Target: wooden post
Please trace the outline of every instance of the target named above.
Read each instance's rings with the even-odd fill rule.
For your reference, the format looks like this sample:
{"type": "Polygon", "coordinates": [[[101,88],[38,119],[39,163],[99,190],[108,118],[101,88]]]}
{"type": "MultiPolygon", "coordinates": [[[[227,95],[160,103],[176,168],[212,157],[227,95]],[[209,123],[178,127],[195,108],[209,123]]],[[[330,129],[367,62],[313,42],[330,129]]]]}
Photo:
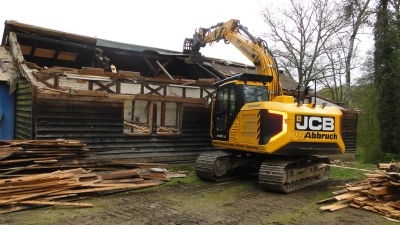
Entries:
{"type": "Polygon", "coordinates": [[[116,93],[119,94],[121,93],[121,82],[122,81],[118,80],[116,82],[116,93]]]}
{"type": "Polygon", "coordinates": [[[160,124],[161,126],[165,126],[165,120],[166,114],[165,116],[166,112],[166,102],[162,101],[164,102],[161,102],[161,107],[160,120],[160,124]]]}
{"type": "Polygon", "coordinates": [[[58,89],[59,87],[59,75],[55,75],[54,78],[54,84],[53,85],[55,89],[58,89]]]}
{"type": "Polygon", "coordinates": [[[88,90],[93,90],[93,81],[89,81],[88,84],[88,90]]]}

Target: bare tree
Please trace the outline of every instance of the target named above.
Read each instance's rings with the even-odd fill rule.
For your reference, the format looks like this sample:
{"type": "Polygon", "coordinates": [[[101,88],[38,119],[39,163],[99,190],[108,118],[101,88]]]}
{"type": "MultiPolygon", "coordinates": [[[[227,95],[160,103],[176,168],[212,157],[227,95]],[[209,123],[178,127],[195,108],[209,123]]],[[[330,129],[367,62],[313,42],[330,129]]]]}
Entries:
{"type": "Polygon", "coordinates": [[[323,75],[320,79],[319,82],[324,86],[325,95],[327,90],[329,90],[329,94],[323,96],[329,97],[338,102],[344,102],[345,90],[346,72],[349,67],[351,71],[352,70],[360,65],[358,55],[356,54],[357,50],[357,44],[353,49],[352,59],[350,63],[347,61],[350,49],[350,41],[346,32],[341,32],[343,33],[338,33],[332,36],[328,42],[323,46],[323,51],[324,55],[318,60],[330,65],[323,71],[323,75]]]}
{"type": "Polygon", "coordinates": [[[324,55],[324,46],[331,37],[345,27],[345,22],[343,19],[342,12],[333,1],[325,0],[305,1],[297,0],[290,0],[290,4],[282,8],[278,7],[265,7],[261,14],[268,26],[269,31],[264,35],[276,44],[272,49],[280,62],[280,66],[284,68],[287,74],[293,78],[298,77],[298,81],[307,85],[311,79],[319,78],[329,65],[320,63],[319,58],[324,55]]]}
{"type": "Polygon", "coordinates": [[[352,67],[352,62],[356,49],[356,36],[360,28],[365,22],[369,15],[368,6],[371,0],[317,0],[311,1],[289,0],[289,3],[283,7],[265,7],[261,13],[265,22],[267,23],[269,31],[264,35],[275,44],[271,48],[281,66],[291,78],[298,78],[299,83],[307,85],[310,80],[317,79],[332,90],[335,100],[343,101],[342,94],[342,84],[346,84],[345,101],[347,105],[349,95],[350,85],[350,74],[352,67]],[[345,82],[341,82],[344,74],[345,76],[345,82]]]}

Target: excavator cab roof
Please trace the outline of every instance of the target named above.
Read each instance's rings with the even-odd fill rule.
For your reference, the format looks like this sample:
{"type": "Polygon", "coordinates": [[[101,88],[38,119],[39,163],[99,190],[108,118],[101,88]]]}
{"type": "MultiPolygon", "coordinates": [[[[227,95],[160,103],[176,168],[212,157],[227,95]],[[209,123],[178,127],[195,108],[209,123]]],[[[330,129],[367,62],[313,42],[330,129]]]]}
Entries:
{"type": "Polygon", "coordinates": [[[270,82],[273,80],[273,76],[256,74],[244,73],[242,73],[222,80],[217,82],[213,84],[213,86],[218,87],[227,82],[237,80],[244,81],[245,83],[248,81],[254,81],[266,83],[270,82]]]}

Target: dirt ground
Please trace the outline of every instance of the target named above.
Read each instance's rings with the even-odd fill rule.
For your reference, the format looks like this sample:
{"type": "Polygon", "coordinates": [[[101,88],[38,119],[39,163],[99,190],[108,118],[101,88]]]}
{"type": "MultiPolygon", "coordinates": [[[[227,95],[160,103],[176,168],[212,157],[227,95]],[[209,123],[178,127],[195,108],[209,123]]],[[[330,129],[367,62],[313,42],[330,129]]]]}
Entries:
{"type": "Polygon", "coordinates": [[[84,224],[143,224],[182,225],[225,224],[229,225],[244,224],[272,224],[276,225],[297,224],[361,224],[365,225],[386,224],[395,224],[377,214],[360,209],[347,208],[333,212],[324,212],[318,209],[323,205],[315,205],[316,201],[332,196],[333,186],[344,185],[345,181],[330,179],[320,184],[289,194],[283,194],[265,191],[260,188],[256,179],[250,178],[220,183],[215,183],[202,181],[193,176],[189,180],[177,181],[152,188],[138,190],[103,196],[89,197],[81,201],[95,204],[93,208],[49,207],[40,208],[0,215],[0,224],[69,224],[73,225],[84,224]]]}

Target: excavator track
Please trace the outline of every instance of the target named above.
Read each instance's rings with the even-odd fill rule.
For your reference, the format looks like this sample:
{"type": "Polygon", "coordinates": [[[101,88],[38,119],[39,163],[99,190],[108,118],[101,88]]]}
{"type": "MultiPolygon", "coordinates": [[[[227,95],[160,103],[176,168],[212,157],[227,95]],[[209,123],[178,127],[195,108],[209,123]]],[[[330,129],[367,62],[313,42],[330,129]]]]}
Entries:
{"type": "Polygon", "coordinates": [[[272,160],[265,160],[262,164],[259,171],[259,180],[260,184],[264,189],[269,190],[287,193],[289,193],[308,186],[327,180],[329,177],[330,171],[329,166],[325,166],[330,163],[328,157],[313,156],[309,156],[296,160],[282,160],[278,161],[272,160]]]}
{"type": "Polygon", "coordinates": [[[258,173],[259,181],[262,188],[278,192],[289,193],[297,190],[320,182],[328,179],[330,171],[328,165],[330,160],[326,157],[316,156],[298,156],[276,155],[265,155],[262,157],[259,155],[255,156],[250,154],[241,154],[236,151],[218,151],[214,152],[210,152],[200,155],[196,161],[195,171],[197,176],[202,179],[217,181],[221,181],[230,180],[239,177],[254,175],[258,173]]]}
{"type": "Polygon", "coordinates": [[[232,179],[243,176],[253,175],[257,174],[258,166],[262,163],[253,163],[257,161],[247,155],[240,154],[236,151],[216,151],[205,153],[200,155],[196,161],[195,171],[197,176],[202,179],[217,181],[231,180],[232,179]],[[254,164],[259,165],[255,167],[254,164]]]}

